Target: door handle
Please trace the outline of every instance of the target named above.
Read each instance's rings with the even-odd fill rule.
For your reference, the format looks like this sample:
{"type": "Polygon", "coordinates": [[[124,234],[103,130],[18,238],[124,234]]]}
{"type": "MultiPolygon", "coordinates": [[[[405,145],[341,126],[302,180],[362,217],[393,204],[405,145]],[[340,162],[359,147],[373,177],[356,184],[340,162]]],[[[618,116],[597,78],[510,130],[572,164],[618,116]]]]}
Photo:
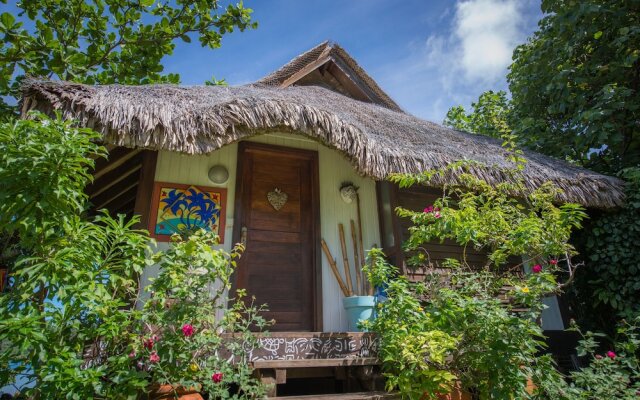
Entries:
{"type": "Polygon", "coordinates": [[[247,241],[247,229],[246,227],[242,227],[241,232],[241,236],[240,240],[242,245],[246,247],[247,241]]]}

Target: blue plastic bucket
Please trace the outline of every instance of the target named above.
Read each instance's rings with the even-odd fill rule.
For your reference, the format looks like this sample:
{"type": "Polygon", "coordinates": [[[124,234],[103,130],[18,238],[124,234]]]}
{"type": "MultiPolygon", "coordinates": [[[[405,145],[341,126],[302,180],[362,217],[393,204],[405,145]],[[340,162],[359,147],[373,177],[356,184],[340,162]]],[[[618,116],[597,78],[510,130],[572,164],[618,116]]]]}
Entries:
{"type": "Polygon", "coordinates": [[[375,296],[353,296],[351,297],[343,298],[343,304],[346,311],[348,324],[348,330],[357,332],[361,331],[358,327],[359,321],[372,320],[374,316],[375,302],[375,296]]]}

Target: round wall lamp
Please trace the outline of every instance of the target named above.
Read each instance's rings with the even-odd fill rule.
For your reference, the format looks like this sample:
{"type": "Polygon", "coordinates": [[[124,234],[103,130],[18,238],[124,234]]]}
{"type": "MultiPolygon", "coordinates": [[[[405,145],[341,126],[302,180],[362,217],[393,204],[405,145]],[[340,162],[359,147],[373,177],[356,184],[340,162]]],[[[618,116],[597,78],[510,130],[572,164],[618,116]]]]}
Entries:
{"type": "Polygon", "coordinates": [[[229,177],[229,173],[226,167],[222,165],[218,164],[211,167],[208,172],[208,176],[211,181],[216,184],[222,184],[226,183],[229,177]]]}

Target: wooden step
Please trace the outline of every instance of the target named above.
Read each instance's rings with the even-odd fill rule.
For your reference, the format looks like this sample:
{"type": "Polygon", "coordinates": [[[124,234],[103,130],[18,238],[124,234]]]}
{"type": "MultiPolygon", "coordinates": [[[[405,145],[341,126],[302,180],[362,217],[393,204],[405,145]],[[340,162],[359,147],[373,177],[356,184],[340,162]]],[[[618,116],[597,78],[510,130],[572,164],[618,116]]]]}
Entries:
{"type": "Polygon", "coordinates": [[[397,393],[381,392],[358,392],[356,393],[330,394],[316,395],[291,396],[273,397],[285,400],[385,400],[400,399],[400,397],[397,393]]]}
{"type": "Polygon", "coordinates": [[[252,362],[254,369],[279,369],[302,368],[338,367],[360,366],[371,365],[379,365],[379,360],[374,357],[352,357],[350,358],[335,358],[313,359],[272,360],[257,360],[252,362]]]}

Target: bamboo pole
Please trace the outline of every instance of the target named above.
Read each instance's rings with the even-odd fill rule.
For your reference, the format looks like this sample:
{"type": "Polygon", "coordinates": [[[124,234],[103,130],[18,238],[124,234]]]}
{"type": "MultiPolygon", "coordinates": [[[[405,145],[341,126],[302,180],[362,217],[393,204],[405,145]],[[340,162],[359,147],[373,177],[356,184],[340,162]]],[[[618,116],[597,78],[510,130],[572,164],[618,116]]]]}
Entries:
{"type": "MultiPolygon", "coordinates": [[[[361,262],[360,271],[366,262],[366,259],[364,254],[363,239],[361,212],[360,199],[359,194],[356,190],[357,219],[359,236],[359,248],[360,258],[361,262]]],[[[371,291],[367,281],[363,279],[363,283],[365,287],[369,287],[369,291],[371,291]]]]}
{"type": "MultiPolygon", "coordinates": [[[[370,296],[372,296],[376,293],[374,293],[375,288],[370,284],[368,286],[368,295],[370,296]]],[[[371,260],[371,268],[374,268],[375,260],[376,262],[375,257],[372,256],[370,262],[371,260]]],[[[375,243],[373,247],[375,248],[378,246],[375,243]]]]}
{"type": "Polygon", "coordinates": [[[351,278],[350,269],[347,250],[346,247],[345,236],[344,231],[344,227],[342,223],[338,224],[343,260],[343,265],[346,277],[346,281],[349,294],[349,296],[353,296],[353,287],[351,278]]]}
{"type": "Polygon", "coordinates": [[[362,273],[362,265],[360,261],[358,246],[358,242],[354,220],[350,220],[350,224],[352,241],[354,250],[354,259],[356,278],[356,294],[360,295],[365,293],[365,290],[363,286],[362,273]]]}
{"type": "Polygon", "coordinates": [[[331,254],[325,241],[322,238],[321,242],[322,248],[332,270],[337,282],[340,287],[342,292],[345,297],[349,297],[348,295],[348,291],[341,277],[337,266],[335,260],[331,254]]]}

